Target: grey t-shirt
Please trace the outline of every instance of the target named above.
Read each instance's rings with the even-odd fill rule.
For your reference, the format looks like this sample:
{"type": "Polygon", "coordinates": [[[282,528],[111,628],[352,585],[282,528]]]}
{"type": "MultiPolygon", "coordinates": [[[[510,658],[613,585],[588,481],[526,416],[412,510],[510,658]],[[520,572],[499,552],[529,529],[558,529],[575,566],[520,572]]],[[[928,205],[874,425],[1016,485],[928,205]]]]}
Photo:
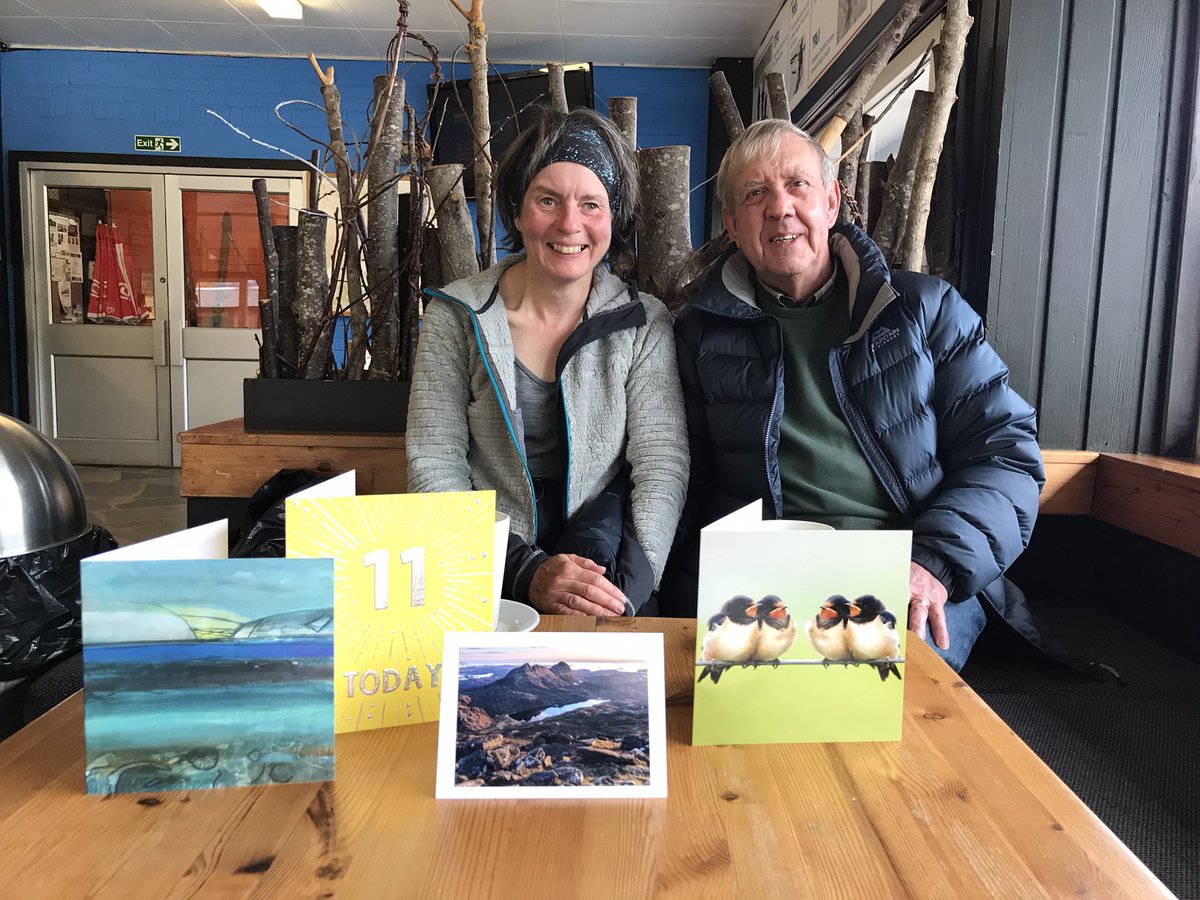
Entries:
{"type": "Polygon", "coordinates": [[[516,403],[523,421],[525,447],[531,476],[535,478],[563,479],[564,469],[560,423],[562,419],[560,390],[557,382],[547,382],[537,377],[517,359],[516,364],[516,403]]]}

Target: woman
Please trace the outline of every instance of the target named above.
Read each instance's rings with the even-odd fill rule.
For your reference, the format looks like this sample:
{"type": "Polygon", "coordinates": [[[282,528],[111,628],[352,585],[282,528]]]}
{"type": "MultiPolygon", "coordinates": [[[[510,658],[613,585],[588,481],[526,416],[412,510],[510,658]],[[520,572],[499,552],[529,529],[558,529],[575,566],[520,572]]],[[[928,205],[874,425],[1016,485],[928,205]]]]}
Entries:
{"type": "Polygon", "coordinates": [[[607,260],[630,255],[638,191],[633,151],[608,120],[586,109],[564,114],[542,109],[517,137],[497,167],[497,209],[513,254],[489,270],[427,293],[408,412],[409,489],[415,491],[496,490],[497,509],[512,517],[503,593],[548,614],[635,615],[659,581],[682,508],[689,473],[686,427],[669,314],[661,303],[609,272],[607,260]]]}

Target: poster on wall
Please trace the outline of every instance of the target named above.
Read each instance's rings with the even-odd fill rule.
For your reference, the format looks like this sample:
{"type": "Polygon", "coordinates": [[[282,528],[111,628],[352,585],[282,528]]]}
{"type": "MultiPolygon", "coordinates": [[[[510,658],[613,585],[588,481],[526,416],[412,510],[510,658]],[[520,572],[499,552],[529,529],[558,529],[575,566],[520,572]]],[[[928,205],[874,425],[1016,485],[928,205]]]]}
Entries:
{"type": "Polygon", "coordinates": [[[838,46],[839,5],[847,0],[813,0],[811,8],[808,28],[809,82],[811,87],[826,71],[835,59],[838,46]]]}
{"type": "Polygon", "coordinates": [[[791,0],[784,6],[784,11],[788,13],[786,84],[793,107],[807,91],[811,83],[808,68],[809,55],[808,50],[808,36],[811,8],[813,0],[791,0]]]}
{"type": "Polygon", "coordinates": [[[753,80],[754,86],[752,120],[757,121],[770,117],[771,111],[766,82],[767,73],[778,72],[783,74],[787,84],[788,49],[786,24],[790,4],[785,4],[770,27],[755,57],[753,67],[753,80]]]}

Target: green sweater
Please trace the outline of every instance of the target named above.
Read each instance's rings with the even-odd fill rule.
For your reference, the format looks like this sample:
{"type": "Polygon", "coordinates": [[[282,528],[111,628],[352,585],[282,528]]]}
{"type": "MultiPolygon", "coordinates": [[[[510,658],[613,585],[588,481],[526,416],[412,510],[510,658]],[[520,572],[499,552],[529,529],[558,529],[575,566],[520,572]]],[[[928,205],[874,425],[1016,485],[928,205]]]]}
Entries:
{"type": "Polygon", "coordinates": [[[783,413],[780,429],[779,460],[785,518],[822,522],[839,529],[877,529],[903,527],[903,520],[860,450],[838,407],[829,366],[829,351],[844,342],[849,331],[848,281],[837,260],[832,278],[809,299],[796,304],[759,283],[756,298],[763,312],[777,319],[781,329],[784,374],[783,413]]]}

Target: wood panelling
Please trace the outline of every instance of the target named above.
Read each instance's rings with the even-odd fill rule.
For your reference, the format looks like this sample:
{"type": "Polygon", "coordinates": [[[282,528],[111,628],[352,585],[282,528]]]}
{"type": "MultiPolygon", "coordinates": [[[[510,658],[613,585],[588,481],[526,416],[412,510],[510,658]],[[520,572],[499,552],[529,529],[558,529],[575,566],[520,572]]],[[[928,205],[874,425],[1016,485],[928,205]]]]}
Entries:
{"type": "MultiPolygon", "coordinates": [[[[1198,5],[1165,0],[980,0],[977,60],[988,60],[988,50],[1005,61],[990,64],[1004,75],[998,138],[970,157],[983,184],[995,165],[996,187],[992,208],[978,210],[992,225],[978,228],[980,244],[968,253],[972,292],[986,288],[988,337],[1010,367],[1012,386],[1038,408],[1041,443],[1047,447],[1192,455],[1197,427],[1197,378],[1200,374],[1200,281],[1195,263],[1200,245],[1200,198],[1195,197],[1200,155],[1193,151],[1198,85],[1195,47],[1200,27],[1198,5]]],[[[994,119],[994,95],[977,82],[968,95],[973,118],[994,119]]]]}
{"type": "Polygon", "coordinates": [[[1046,476],[1046,480],[1040,499],[1039,514],[1078,515],[1087,515],[1091,513],[1097,468],[1096,464],[1099,454],[1088,451],[1047,451],[1043,454],[1046,476]]]}
{"type": "Polygon", "coordinates": [[[1200,464],[1147,456],[1106,454],[1101,456],[1097,473],[1092,515],[1098,519],[1200,557],[1200,464]]]}

